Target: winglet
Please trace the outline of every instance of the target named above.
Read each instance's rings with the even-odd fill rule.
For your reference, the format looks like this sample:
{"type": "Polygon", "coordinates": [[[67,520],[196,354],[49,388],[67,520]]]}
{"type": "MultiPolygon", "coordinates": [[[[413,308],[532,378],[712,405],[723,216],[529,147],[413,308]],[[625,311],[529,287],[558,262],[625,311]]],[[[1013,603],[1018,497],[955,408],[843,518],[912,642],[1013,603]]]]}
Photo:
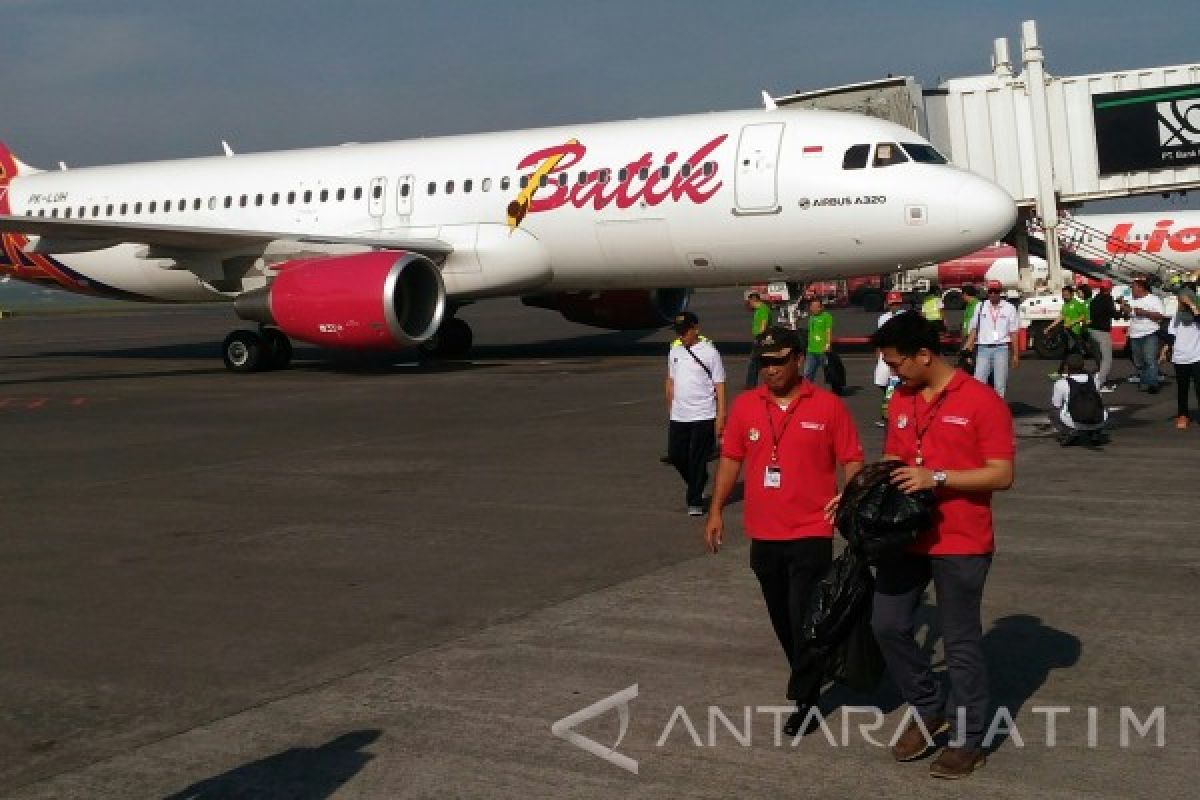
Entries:
{"type": "Polygon", "coordinates": [[[229,144],[224,139],[221,142],[225,157],[233,157],[235,154],[229,144]]]}
{"type": "Polygon", "coordinates": [[[775,101],[766,90],[762,90],[762,98],[765,110],[772,111],[777,109],[777,105],[775,101]]]}

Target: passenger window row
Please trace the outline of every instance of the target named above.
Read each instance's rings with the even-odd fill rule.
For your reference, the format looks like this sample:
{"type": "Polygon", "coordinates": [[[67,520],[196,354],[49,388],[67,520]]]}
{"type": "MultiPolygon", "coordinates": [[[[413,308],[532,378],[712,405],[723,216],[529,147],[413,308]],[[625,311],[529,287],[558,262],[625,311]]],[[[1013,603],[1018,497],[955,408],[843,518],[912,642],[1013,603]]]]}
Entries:
{"type": "MultiPolygon", "coordinates": [[[[460,185],[462,193],[470,193],[474,188],[474,182],[469,178],[458,184],[453,180],[447,180],[441,184],[437,181],[429,181],[427,185],[427,195],[437,194],[440,185],[444,194],[453,194],[460,185]]],[[[574,183],[580,185],[593,181],[608,183],[612,180],[612,169],[605,168],[596,171],[581,170],[574,177],[574,183]]],[[[539,187],[545,187],[553,183],[565,187],[572,183],[572,176],[564,172],[556,175],[553,179],[545,175],[539,177],[539,187]]],[[[708,161],[698,166],[706,176],[715,174],[717,167],[716,161],[708,161]]],[[[656,170],[659,180],[668,180],[671,174],[671,167],[663,165],[656,170]]],[[[690,163],[685,163],[678,168],[678,174],[685,178],[690,176],[693,168],[690,163]]],[[[629,179],[629,168],[622,168],[617,171],[617,180],[623,182],[629,179]]],[[[648,180],[651,172],[650,168],[644,167],[637,171],[637,177],[642,180],[648,180]]],[[[500,191],[508,191],[511,184],[510,178],[506,176],[499,180],[500,191]]],[[[492,187],[491,178],[484,178],[480,183],[480,189],[485,192],[490,191],[492,187]]],[[[527,187],[532,176],[524,175],[519,180],[519,185],[522,190],[527,187]]]]}
{"type": "MultiPolygon", "coordinates": [[[[364,195],[364,187],[355,187],[349,190],[344,188],[265,193],[218,196],[181,198],[177,201],[169,199],[160,202],[156,200],[72,206],[55,206],[50,208],[26,209],[26,216],[99,219],[134,215],[208,210],[253,207],[336,202],[343,202],[349,199],[360,201],[364,195]]],[[[372,197],[377,200],[381,198],[383,190],[381,186],[372,186],[372,197]]]]}

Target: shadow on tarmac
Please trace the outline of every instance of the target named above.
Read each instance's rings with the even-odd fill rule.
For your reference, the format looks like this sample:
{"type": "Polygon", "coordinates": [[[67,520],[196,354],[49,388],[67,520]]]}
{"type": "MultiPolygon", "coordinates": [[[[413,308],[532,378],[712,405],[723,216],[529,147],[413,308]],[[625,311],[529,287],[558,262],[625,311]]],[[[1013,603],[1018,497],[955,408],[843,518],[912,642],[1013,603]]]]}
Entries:
{"type": "Polygon", "coordinates": [[[375,728],[344,734],[316,748],[293,748],[269,757],[248,763],[214,777],[197,782],[179,792],[166,796],[164,800],[325,800],[355,776],[375,756],[362,750],[377,740],[383,732],[375,728]]]}

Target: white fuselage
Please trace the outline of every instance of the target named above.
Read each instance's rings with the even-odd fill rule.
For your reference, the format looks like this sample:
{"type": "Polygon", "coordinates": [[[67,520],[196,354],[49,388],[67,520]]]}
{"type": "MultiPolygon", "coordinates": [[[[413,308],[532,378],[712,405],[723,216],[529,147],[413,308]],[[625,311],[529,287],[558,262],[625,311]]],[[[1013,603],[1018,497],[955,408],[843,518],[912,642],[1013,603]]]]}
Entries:
{"type": "Polygon", "coordinates": [[[1074,219],[1091,230],[1081,233],[1068,234],[1067,242],[1081,236],[1086,244],[1103,252],[1106,257],[1127,269],[1157,272],[1161,268],[1168,265],[1184,271],[1200,270],[1200,210],[1166,210],[1151,212],[1134,212],[1092,215],[1088,214],[1075,215],[1074,219]]]}
{"type": "MultiPolygon", "coordinates": [[[[8,182],[7,215],[220,230],[441,240],[454,246],[442,267],[447,293],[456,300],[532,292],[586,289],[719,286],[766,280],[809,280],[880,272],[969,253],[1005,234],[1015,215],[1011,198],[991,182],[946,164],[917,162],[895,151],[894,144],[928,144],[906,128],[863,116],[817,111],[776,110],[720,113],[382,143],[19,174],[8,182]],[[514,221],[512,204],[520,199],[522,177],[536,174],[546,172],[524,216],[514,221]],[[843,168],[847,151],[857,145],[870,146],[865,168],[843,168]],[[899,156],[902,162],[876,166],[881,154],[899,156]]],[[[91,288],[165,301],[225,299],[269,281],[272,265],[291,258],[352,250],[353,246],[268,244],[194,256],[252,263],[240,286],[216,290],[191,263],[191,250],[148,247],[133,234],[121,242],[42,242],[42,252],[76,281],[86,281],[91,288]]],[[[14,271],[11,241],[6,268],[14,271]]]]}

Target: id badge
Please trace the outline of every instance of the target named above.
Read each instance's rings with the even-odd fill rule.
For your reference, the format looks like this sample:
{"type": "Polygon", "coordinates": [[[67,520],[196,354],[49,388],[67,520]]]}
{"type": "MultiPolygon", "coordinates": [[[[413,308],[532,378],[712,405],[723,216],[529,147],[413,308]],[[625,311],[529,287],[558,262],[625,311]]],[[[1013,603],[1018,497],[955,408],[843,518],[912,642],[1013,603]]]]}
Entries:
{"type": "Polygon", "coordinates": [[[782,475],[780,466],[775,465],[768,465],[765,469],[764,476],[764,480],[763,484],[765,488],[772,489],[780,489],[782,484],[781,479],[782,475]]]}

